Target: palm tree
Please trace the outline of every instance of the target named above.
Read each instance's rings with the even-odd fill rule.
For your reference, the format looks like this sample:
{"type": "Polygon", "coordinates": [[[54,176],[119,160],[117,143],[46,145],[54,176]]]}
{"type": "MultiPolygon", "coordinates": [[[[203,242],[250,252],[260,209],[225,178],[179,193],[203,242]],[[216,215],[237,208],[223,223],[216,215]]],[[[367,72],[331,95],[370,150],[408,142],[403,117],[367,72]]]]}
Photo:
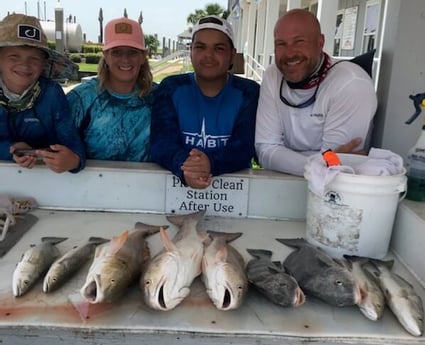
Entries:
{"type": "Polygon", "coordinates": [[[189,14],[187,18],[187,23],[192,25],[196,23],[199,19],[207,15],[216,15],[225,18],[227,18],[228,14],[228,11],[220,6],[218,3],[210,3],[205,6],[205,9],[196,9],[194,13],[189,14]]]}
{"type": "Polygon", "coordinates": [[[103,11],[101,7],[99,10],[99,15],[98,17],[100,29],[100,34],[98,40],[99,43],[103,43],[103,11]]]}

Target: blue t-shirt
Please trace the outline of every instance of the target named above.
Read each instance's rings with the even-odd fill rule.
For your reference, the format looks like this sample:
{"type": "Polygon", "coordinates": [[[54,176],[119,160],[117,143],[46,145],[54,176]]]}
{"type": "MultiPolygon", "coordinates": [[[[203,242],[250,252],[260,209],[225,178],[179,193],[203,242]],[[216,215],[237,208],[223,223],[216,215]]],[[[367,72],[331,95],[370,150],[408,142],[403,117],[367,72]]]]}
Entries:
{"type": "Polygon", "coordinates": [[[98,81],[96,77],[88,82],[79,85],[70,91],[67,96],[75,123],[86,146],[86,154],[88,159],[123,161],[135,161],[139,162],[150,161],[150,135],[151,107],[153,99],[152,92],[143,97],[137,96],[137,91],[129,94],[120,94],[105,90],[99,90],[98,81]]]}
{"type": "Polygon", "coordinates": [[[205,96],[198,87],[193,73],[167,77],[161,83],[157,91],[152,111],[151,140],[151,147],[152,159],[172,172],[183,180],[181,166],[192,148],[197,148],[208,155],[211,167],[211,172],[214,176],[239,170],[249,167],[254,151],[255,120],[259,93],[259,86],[256,82],[229,74],[228,81],[220,92],[214,97],[205,96]]]}

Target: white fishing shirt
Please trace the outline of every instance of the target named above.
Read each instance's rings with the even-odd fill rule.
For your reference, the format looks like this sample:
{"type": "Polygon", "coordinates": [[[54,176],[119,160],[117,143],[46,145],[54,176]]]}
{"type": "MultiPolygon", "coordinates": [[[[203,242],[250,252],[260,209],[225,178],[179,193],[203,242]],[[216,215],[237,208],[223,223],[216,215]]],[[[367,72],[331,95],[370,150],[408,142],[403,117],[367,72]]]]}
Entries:
{"type": "MultiPolygon", "coordinates": [[[[372,120],[377,108],[377,99],[372,79],[360,66],[350,62],[340,62],[330,69],[320,85],[313,104],[304,108],[295,108],[284,104],[281,100],[279,95],[282,75],[275,64],[270,65],[265,71],[261,85],[257,112],[255,141],[256,151],[260,163],[264,168],[301,176],[304,174],[304,167],[310,155],[330,149],[335,149],[357,137],[362,138],[365,143],[372,120]]],[[[316,87],[309,89],[292,89],[284,82],[282,88],[282,95],[292,104],[299,104],[307,100],[314,94],[316,87]]]]}

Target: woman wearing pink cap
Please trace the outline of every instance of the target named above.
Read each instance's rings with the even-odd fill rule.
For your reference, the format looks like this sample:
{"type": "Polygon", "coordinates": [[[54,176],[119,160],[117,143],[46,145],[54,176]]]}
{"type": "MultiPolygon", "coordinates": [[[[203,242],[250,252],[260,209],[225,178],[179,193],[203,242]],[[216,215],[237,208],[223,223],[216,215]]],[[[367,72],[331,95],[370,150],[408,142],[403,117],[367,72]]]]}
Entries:
{"type": "Polygon", "coordinates": [[[152,97],[152,91],[155,86],[148,61],[143,32],[140,24],[136,21],[124,17],[109,21],[105,27],[105,43],[103,49],[103,57],[99,64],[97,77],[86,83],[82,83],[69,92],[67,96],[76,125],[85,144],[87,157],[89,159],[124,161],[150,161],[149,146],[152,97]]]}

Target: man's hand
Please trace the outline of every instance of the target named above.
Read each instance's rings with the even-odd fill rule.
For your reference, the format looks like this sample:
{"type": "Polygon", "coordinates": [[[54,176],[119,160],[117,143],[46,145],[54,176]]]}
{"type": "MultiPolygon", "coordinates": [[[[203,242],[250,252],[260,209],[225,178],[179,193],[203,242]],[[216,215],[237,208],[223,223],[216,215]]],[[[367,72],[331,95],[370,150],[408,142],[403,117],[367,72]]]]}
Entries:
{"type": "Polygon", "coordinates": [[[355,138],[353,139],[347,143],[340,146],[334,150],[334,152],[339,153],[347,153],[365,155],[368,153],[363,149],[359,150],[355,150],[358,146],[362,144],[362,139],[360,138],[355,138]]]}
{"type": "Polygon", "coordinates": [[[16,151],[22,149],[31,149],[31,146],[24,142],[18,142],[11,146],[10,148],[10,152],[13,156],[13,160],[21,167],[30,169],[34,167],[37,161],[37,156],[35,155],[24,155],[20,156],[16,154],[16,151]]]}
{"type": "Polygon", "coordinates": [[[183,164],[181,168],[183,170],[184,178],[186,182],[189,186],[193,188],[200,189],[206,188],[210,185],[212,178],[210,170],[211,170],[209,159],[207,155],[201,151],[197,149],[192,149],[189,154],[189,156],[183,164]]]}
{"type": "Polygon", "coordinates": [[[73,152],[65,146],[56,144],[50,146],[51,151],[39,149],[35,151],[38,156],[42,157],[43,162],[54,172],[60,173],[71,170],[77,168],[80,164],[80,159],[78,155],[73,152]]]}

